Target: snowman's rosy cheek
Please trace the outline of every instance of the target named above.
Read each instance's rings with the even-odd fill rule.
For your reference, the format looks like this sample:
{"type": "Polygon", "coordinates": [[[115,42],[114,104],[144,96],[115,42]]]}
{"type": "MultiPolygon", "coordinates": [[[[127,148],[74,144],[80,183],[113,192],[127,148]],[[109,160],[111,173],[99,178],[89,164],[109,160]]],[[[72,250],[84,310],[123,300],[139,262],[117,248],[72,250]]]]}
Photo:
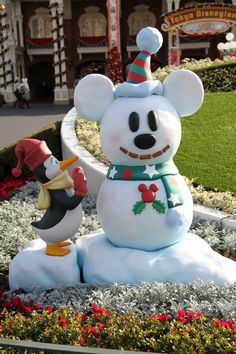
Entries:
{"type": "Polygon", "coordinates": [[[169,132],[168,130],[167,137],[168,142],[172,142],[176,140],[177,139],[177,135],[175,131],[174,130],[170,130],[169,132]]]}
{"type": "Polygon", "coordinates": [[[111,134],[110,134],[108,138],[110,143],[112,144],[116,144],[120,142],[121,138],[122,137],[118,134],[115,133],[111,134]]]}

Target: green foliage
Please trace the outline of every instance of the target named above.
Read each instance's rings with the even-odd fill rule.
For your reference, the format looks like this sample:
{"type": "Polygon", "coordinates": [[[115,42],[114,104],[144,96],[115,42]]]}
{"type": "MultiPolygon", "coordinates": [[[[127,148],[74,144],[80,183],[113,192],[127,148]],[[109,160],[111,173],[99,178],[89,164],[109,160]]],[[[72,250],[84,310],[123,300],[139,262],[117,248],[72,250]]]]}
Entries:
{"type": "Polygon", "coordinates": [[[236,63],[236,57],[224,56],[223,60],[217,59],[213,61],[209,58],[202,59],[200,60],[185,58],[179,66],[170,65],[162,68],[158,68],[153,74],[153,78],[162,81],[166,78],[167,75],[173,71],[180,69],[184,69],[191,70],[198,74],[201,78],[203,82],[206,91],[215,92],[224,91],[228,92],[236,89],[236,81],[235,77],[236,63]]]}
{"type": "Polygon", "coordinates": [[[82,313],[72,312],[65,308],[53,311],[48,308],[44,310],[36,310],[29,307],[25,308],[27,314],[21,312],[15,313],[5,309],[1,313],[0,332],[0,336],[7,338],[12,338],[18,340],[30,340],[50,343],[65,344],[78,346],[150,352],[163,352],[184,354],[189,353],[234,353],[236,349],[236,338],[235,334],[236,326],[231,320],[227,321],[222,321],[218,319],[209,319],[198,312],[196,313],[179,310],[177,316],[173,317],[166,313],[152,316],[141,316],[135,313],[122,314],[115,312],[111,312],[92,304],[90,311],[82,313]]]}
{"type": "Polygon", "coordinates": [[[152,204],[153,208],[160,213],[165,213],[166,208],[164,203],[162,201],[158,200],[154,200],[154,202],[152,204]]]}
{"type": "Polygon", "coordinates": [[[236,90],[236,63],[230,63],[228,64],[224,64],[213,67],[207,67],[209,68],[195,70],[196,73],[201,79],[205,90],[211,92],[226,92],[236,90]]]}
{"type": "Polygon", "coordinates": [[[132,210],[135,215],[140,214],[141,214],[143,210],[144,210],[146,206],[145,202],[141,201],[137,201],[134,206],[132,210]]]}
{"type": "MultiPolygon", "coordinates": [[[[60,132],[61,122],[57,122],[49,126],[38,132],[29,138],[33,138],[41,140],[45,140],[49,148],[52,152],[54,156],[56,156],[60,161],[61,157],[61,143],[60,132]]],[[[16,167],[17,161],[15,154],[15,148],[16,144],[12,144],[0,150],[0,181],[7,177],[11,176],[11,170],[16,167]]],[[[22,169],[22,176],[28,176],[30,173],[29,169],[24,165],[22,169]]]]}

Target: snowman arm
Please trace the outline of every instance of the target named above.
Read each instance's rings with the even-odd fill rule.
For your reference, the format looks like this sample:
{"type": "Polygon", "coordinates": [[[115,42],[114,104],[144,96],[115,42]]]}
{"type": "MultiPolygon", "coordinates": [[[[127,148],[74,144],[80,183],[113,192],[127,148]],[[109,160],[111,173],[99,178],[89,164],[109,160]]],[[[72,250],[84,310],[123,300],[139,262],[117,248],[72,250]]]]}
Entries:
{"type": "Polygon", "coordinates": [[[54,190],[56,191],[50,190],[50,193],[54,202],[63,208],[68,210],[72,210],[76,208],[81,202],[83,199],[83,197],[76,195],[74,195],[70,197],[67,194],[64,190],[54,190]]]}

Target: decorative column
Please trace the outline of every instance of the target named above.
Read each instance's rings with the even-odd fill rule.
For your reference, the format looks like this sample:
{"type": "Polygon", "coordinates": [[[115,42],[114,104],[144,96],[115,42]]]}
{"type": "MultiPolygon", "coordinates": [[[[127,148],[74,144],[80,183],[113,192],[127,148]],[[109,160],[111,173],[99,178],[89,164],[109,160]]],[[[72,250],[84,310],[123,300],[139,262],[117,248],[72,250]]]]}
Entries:
{"type": "Polygon", "coordinates": [[[0,4],[0,90],[3,95],[5,100],[7,104],[14,102],[14,97],[12,87],[13,80],[11,66],[11,61],[9,57],[8,37],[8,33],[7,32],[8,26],[6,22],[7,13],[6,12],[5,2],[1,1],[0,4]]]}
{"type": "MultiPolygon", "coordinates": [[[[235,23],[232,27],[232,32],[234,33],[235,39],[236,37],[236,25],[235,23]]],[[[236,0],[232,0],[232,5],[235,5],[236,7],[236,0]]]]}
{"type": "Polygon", "coordinates": [[[64,38],[63,15],[63,9],[64,5],[63,0],[50,0],[50,8],[52,19],[53,46],[54,62],[54,75],[55,79],[54,98],[54,104],[65,104],[69,103],[69,99],[67,83],[66,68],[66,64],[65,47],[64,38]]]}
{"type": "MultiPolygon", "coordinates": [[[[179,31],[177,27],[172,29],[168,32],[168,65],[174,65],[179,66],[180,64],[180,52],[179,35],[179,31]]],[[[174,4],[174,9],[177,10],[179,9],[180,0],[167,0],[168,13],[169,12],[171,12],[174,4]]]]}
{"type": "Polygon", "coordinates": [[[107,0],[107,4],[108,30],[108,61],[108,75],[115,84],[119,82],[123,81],[122,69],[121,62],[121,56],[120,33],[120,0],[107,0]],[[116,59],[114,63],[114,61],[114,54],[116,59]]]}

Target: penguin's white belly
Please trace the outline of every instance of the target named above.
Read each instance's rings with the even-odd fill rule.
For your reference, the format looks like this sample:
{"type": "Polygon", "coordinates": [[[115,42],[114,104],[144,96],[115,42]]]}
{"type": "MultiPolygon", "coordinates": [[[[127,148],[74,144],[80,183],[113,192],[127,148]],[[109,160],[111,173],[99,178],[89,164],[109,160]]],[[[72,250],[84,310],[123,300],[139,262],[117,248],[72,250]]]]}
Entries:
{"type": "Polygon", "coordinates": [[[40,238],[44,240],[47,244],[52,244],[63,241],[71,237],[77,232],[82,220],[82,208],[80,204],[74,209],[72,210],[67,210],[64,216],[60,222],[54,226],[52,228],[43,230],[37,228],[37,230],[36,231],[40,238]]]}
{"type": "Polygon", "coordinates": [[[116,180],[114,181],[106,179],[100,190],[97,202],[97,209],[100,220],[105,233],[112,243],[117,246],[133,248],[143,250],[151,251],[159,249],[175,243],[181,240],[186,234],[191,224],[192,220],[193,207],[191,194],[183,178],[177,174],[176,178],[183,197],[183,205],[168,209],[167,198],[165,189],[161,180],[151,181],[124,181],[116,180]],[[152,203],[145,203],[145,209],[139,214],[134,215],[133,208],[135,203],[142,200],[138,187],[142,182],[149,188],[151,184],[156,183],[158,186],[158,190],[156,193],[156,199],[164,203],[166,209],[164,213],[160,213],[154,209],[152,203]],[[178,211],[184,221],[181,225],[174,226],[167,222],[168,217],[174,210],[178,211]]]}

